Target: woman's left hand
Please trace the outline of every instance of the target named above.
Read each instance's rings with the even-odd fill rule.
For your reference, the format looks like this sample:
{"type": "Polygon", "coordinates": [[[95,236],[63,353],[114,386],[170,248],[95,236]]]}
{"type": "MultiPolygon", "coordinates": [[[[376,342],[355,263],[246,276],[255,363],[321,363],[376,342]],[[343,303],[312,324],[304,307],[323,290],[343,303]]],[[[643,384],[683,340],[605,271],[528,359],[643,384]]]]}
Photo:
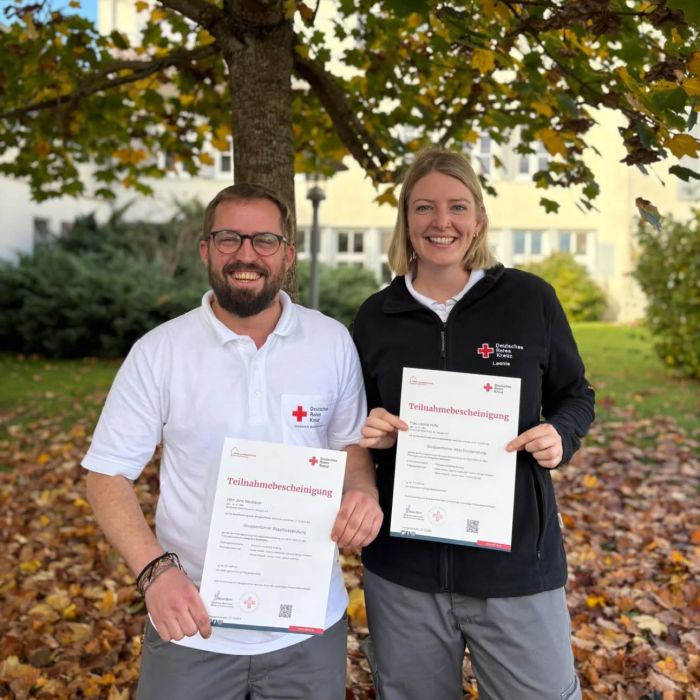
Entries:
{"type": "Polygon", "coordinates": [[[559,465],[563,456],[563,449],[561,437],[552,424],[542,423],[522,433],[506,445],[506,450],[510,452],[524,449],[533,455],[538,464],[542,467],[552,469],[559,465]]]}

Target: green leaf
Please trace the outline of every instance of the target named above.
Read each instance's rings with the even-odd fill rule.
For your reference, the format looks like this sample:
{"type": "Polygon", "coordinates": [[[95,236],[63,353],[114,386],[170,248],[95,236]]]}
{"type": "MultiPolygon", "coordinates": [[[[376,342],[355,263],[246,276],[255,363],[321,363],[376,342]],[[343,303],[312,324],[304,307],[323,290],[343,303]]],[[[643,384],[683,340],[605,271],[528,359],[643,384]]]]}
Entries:
{"type": "Polygon", "coordinates": [[[542,197],[539,201],[540,205],[544,208],[547,213],[555,213],[559,211],[560,205],[555,201],[542,197]]]}
{"type": "Polygon", "coordinates": [[[692,179],[700,180],[700,172],[679,165],[675,165],[669,168],[669,173],[677,177],[686,182],[688,182],[692,179]]]}
{"type": "Polygon", "coordinates": [[[385,0],[384,4],[398,16],[403,17],[407,16],[413,13],[427,14],[431,3],[427,0],[385,0]]]}
{"type": "Polygon", "coordinates": [[[682,11],[685,19],[689,24],[700,25],[700,3],[696,0],[667,0],[667,4],[670,8],[682,11]]]}

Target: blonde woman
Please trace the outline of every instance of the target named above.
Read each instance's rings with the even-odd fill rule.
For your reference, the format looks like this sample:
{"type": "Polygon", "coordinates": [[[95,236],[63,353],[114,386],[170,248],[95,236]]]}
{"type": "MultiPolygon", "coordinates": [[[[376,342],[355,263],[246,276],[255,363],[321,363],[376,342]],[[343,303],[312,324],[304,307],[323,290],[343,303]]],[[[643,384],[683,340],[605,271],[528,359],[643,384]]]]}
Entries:
{"type": "Polygon", "coordinates": [[[384,524],[377,539],[363,551],[365,593],[371,639],[368,651],[381,700],[459,700],[462,696],[461,671],[465,647],[469,648],[481,700],[567,700],[581,697],[570,644],[570,620],[565,600],[566,562],[550,470],[570,460],[593,419],[594,398],[568,324],[553,289],[538,277],[497,264],[487,244],[488,218],[477,176],[463,155],[434,148],[419,154],[404,178],[388,261],[397,275],[390,286],[369,298],[358,311],[353,333],[362,364],[370,413],[362,430],[362,445],[373,449],[384,524]],[[505,449],[518,452],[511,552],[389,536],[397,434],[409,426],[398,416],[403,366],[521,378],[518,436],[505,449]],[[496,363],[493,350],[497,345],[509,348],[508,360],[496,363]]]}

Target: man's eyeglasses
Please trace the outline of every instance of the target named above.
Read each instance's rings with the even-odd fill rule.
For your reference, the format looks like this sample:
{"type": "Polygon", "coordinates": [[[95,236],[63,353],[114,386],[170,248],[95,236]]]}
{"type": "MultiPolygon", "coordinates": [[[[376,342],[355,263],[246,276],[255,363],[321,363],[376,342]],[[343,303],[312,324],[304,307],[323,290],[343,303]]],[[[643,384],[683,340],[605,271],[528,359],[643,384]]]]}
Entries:
{"type": "Polygon", "coordinates": [[[283,236],[269,232],[261,232],[249,235],[226,229],[212,231],[209,235],[218,251],[224,255],[228,255],[234,253],[240,249],[245,239],[249,239],[255,252],[262,256],[270,256],[277,252],[282,243],[289,244],[283,236]]]}

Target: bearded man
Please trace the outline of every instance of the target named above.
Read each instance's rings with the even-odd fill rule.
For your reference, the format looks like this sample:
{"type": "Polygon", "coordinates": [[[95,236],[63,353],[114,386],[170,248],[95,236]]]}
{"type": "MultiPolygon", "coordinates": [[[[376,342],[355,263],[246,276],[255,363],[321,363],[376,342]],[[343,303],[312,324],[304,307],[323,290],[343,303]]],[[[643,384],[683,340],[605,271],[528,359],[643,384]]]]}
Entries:
{"type": "Polygon", "coordinates": [[[223,440],[227,437],[347,450],[347,463],[342,502],[330,536],[341,547],[359,548],[374,540],[382,520],[374,479],[374,467],[367,451],[357,445],[366,410],[362,376],[354,346],[346,329],[338,322],[293,303],[281,287],[295,254],[291,239],[293,223],[289,207],[277,193],[258,185],[238,184],[220,191],[206,209],[199,251],[213,288],[204,295],[201,306],[156,328],[137,341],[115,378],[83,464],[87,471],[87,493],[99,525],[137,577],[149,614],[144,635],[138,698],[178,700],[285,698],[332,700],[345,698],[346,612],[347,598],[337,560],[332,577],[323,636],[212,627],[199,590],[223,440]],[[151,458],[157,445],[163,444],[155,534],[148,526],[131,485],[151,458]],[[306,425],[298,406],[321,407],[319,420],[306,425]]]}

